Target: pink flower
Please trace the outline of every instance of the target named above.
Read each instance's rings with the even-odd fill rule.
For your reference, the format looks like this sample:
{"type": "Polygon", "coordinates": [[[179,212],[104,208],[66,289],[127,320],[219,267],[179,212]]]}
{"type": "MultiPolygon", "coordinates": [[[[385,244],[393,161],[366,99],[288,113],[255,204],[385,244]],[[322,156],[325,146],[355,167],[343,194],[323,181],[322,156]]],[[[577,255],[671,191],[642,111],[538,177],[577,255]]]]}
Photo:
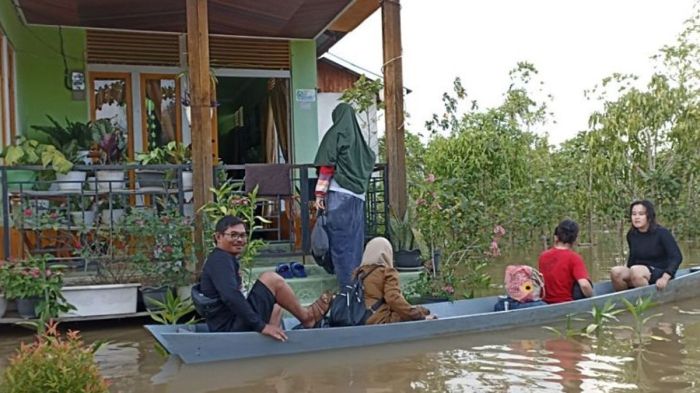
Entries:
{"type": "Polygon", "coordinates": [[[422,198],[420,198],[416,200],[416,206],[420,206],[427,205],[427,201],[424,199],[422,198]]]}
{"type": "Polygon", "coordinates": [[[163,251],[167,254],[171,254],[173,251],[173,247],[169,245],[167,245],[163,247],[163,251]]]}
{"type": "Polygon", "coordinates": [[[490,248],[490,252],[491,256],[496,257],[501,255],[500,249],[496,240],[493,240],[491,243],[490,248]]]}
{"type": "Polygon", "coordinates": [[[39,278],[40,276],[40,272],[38,268],[33,268],[31,271],[31,276],[35,278],[39,278]]]}
{"type": "Polygon", "coordinates": [[[445,292],[451,295],[454,294],[455,290],[454,289],[451,285],[446,285],[441,289],[445,292]]]}
{"type": "Polygon", "coordinates": [[[434,183],[436,179],[435,175],[431,173],[430,175],[429,173],[425,180],[428,183],[434,183]]]}
{"type": "Polygon", "coordinates": [[[24,216],[27,217],[31,217],[32,215],[32,209],[30,208],[25,208],[23,212],[24,216]]]}
{"type": "Polygon", "coordinates": [[[45,271],[45,275],[47,278],[51,276],[52,275],[52,271],[50,269],[46,269],[45,271]]]}
{"type": "Polygon", "coordinates": [[[51,220],[55,220],[59,217],[57,212],[51,212],[49,216],[51,220]]]}
{"type": "Polygon", "coordinates": [[[494,234],[498,237],[500,237],[504,236],[506,232],[504,228],[500,225],[496,225],[493,230],[494,234]]]}

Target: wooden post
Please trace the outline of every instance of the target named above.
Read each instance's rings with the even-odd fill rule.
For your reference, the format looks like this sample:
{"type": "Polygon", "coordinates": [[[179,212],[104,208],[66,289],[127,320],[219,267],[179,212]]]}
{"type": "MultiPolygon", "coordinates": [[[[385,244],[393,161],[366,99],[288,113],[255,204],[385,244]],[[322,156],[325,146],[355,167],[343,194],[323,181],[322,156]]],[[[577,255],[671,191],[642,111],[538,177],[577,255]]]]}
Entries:
{"type": "Polygon", "coordinates": [[[382,10],[383,56],[384,64],[383,68],[384,80],[385,117],[386,133],[386,154],[389,176],[389,189],[390,207],[399,217],[403,217],[407,204],[407,192],[405,162],[406,156],[405,149],[403,99],[402,60],[402,53],[400,19],[400,0],[381,0],[382,10]]]}
{"type": "Polygon", "coordinates": [[[195,244],[198,262],[196,271],[200,271],[205,257],[205,241],[211,241],[203,238],[203,223],[202,214],[199,209],[212,199],[209,189],[213,186],[212,133],[211,108],[211,76],[210,78],[208,19],[207,0],[186,0],[187,20],[187,44],[189,75],[189,87],[191,110],[191,129],[192,151],[193,186],[195,218],[195,244]]]}

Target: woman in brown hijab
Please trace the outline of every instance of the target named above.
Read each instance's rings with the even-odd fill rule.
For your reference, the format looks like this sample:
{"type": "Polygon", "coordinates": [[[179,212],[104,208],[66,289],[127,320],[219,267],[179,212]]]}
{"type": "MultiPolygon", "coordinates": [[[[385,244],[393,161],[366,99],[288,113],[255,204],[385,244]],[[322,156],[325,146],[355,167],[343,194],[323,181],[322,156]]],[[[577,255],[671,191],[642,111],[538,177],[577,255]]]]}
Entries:
{"type": "Polygon", "coordinates": [[[381,324],[415,320],[436,319],[435,315],[430,315],[430,311],[424,307],[410,305],[405,299],[401,292],[398,272],[393,266],[393,250],[389,241],[382,237],[376,237],[366,244],[361,264],[355,274],[371,272],[364,279],[364,289],[365,304],[369,308],[383,298],[385,302],[367,319],[366,324],[381,324]]]}

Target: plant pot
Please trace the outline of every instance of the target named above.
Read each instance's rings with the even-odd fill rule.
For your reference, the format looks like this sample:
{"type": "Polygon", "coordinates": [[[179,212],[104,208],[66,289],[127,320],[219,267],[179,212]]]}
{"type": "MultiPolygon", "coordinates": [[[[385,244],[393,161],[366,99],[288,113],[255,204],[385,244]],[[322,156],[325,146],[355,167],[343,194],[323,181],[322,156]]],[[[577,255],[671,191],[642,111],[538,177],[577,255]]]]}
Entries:
{"type": "Polygon", "coordinates": [[[86,227],[90,227],[94,226],[95,212],[96,211],[90,210],[74,212],[70,212],[72,223],[76,226],[80,226],[84,225],[86,227]]]}
{"type": "Polygon", "coordinates": [[[422,266],[420,256],[420,250],[416,249],[417,250],[400,250],[394,252],[394,266],[398,269],[417,269],[422,266]]]}
{"type": "Polygon", "coordinates": [[[79,150],[77,153],[77,158],[82,161],[83,164],[87,165],[91,165],[92,163],[92,159],[90,156],[90,151],[88,150],[79,150]]]}
{"type": "MultiPolygon", "coordinates": [[[[182,182],[183,190],[192,190],[193,188],[193,173],[190,171],[183,171],[182,174],[182,182]]],[[[192,198],[193,194],[194,193],[190,191],[184,193],[184,201],[186,202],[190,202],[192,198]]]]}
{"type": "Polygon", "coordinates": [[[59,190],[66,191],[80,191],[83,187],[83,185],[86,179],[86,172],[80,171],[70,171],[65,174],[56,174],[56,182],[59,190]]]}
{"type": "Polygon", "coordinates": [[[9,169],[5,172],[7,173],[8,191],[12,192],[16,192],[20,191],[20,187],[23,190],[32,190],[37,178],[37,172],[32,170],[18,169],[9,169]]]}
{"type": "Polygon", "coordinates": [[[161,303],[165,302],[167,292],[170,291],[170,287],[166,286],[154,287],[145,287],[141,287],[140,292],[142,293],[144,305],[147,311],[158,311],[162,309],[162,308],[158,306],[153,302],[156,301],[161,303]]]}
{"type": "Polygon", "coordinates": [[[6,312],[7,311],[8,301],[5,297],[4,294],[0,293],[0,318],[2,318],[6,312]]]}
{"type": "Polygon", "coordinates": [[[107,209],[101,211],[100,216],[100,223],[104,225],[117,224],[123,217],[124,213],[124,209],[107,209]]]}
{"type": "Polygon", "coordinates": [[[110,185],[112,190],[120,190],[124,188],[124,181],[125,175],[124,171],[111,171],[104,170],[96,172],[97,185],[99,190],[110,190],[110,185]]]}
{"type": "Polygon", "coordinates": [[[191,298],[191,291],[194,284],[190,284],[190,285],[181,286],[177,288],[177,295],[179,299],[183,301],[191,298]]]}
{"type": "Polygon", "coordinates": [[[84,316],[107,315],[127,314],[136,312],[137,298],[137,291],[139,284],[134,283],[130,284],[117,284],[74,286],[63,287],[61,291],[64,297],[69,304],[73,305],[76,309],[60,315],[61,316],[84,316]]]}
{"type": "Polygon", "coordinates": [[[92,176],[89,176],[86,181],[88,185],[88,189],[91,191],[96,191],[98,190],[98,186],[96,181],[96,177],[92,176]]]}
{"type": "Polygon", "coordinates": [[[40,297],[31,297],[33,298],[21,299],[16,299],[17,311],[20,316],[25,319],[32,319],[37,317],[36,308],[40,300],[40,297]]]}
{"type": "Polygon", "coordinates": [[[163,188],[165,184],[165,172],[158,170],[151,170],[145,169],[136,171],[137,180],[141,188],[154,187],[163,188]]]}

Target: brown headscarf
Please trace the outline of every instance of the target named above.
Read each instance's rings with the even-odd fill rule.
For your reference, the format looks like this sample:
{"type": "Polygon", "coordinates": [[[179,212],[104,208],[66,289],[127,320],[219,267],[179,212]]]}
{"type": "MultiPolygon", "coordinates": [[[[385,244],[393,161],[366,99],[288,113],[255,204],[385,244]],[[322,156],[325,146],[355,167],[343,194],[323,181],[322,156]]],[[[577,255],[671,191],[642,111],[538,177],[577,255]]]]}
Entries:
{"type": "Polygon", "coordinates": [[[382,265],[388,267],[393,267],[393,249],[391,244],[385,237],[375,237],[367,243],[363,255],[360,267],[371,265],[382,265]]]}

